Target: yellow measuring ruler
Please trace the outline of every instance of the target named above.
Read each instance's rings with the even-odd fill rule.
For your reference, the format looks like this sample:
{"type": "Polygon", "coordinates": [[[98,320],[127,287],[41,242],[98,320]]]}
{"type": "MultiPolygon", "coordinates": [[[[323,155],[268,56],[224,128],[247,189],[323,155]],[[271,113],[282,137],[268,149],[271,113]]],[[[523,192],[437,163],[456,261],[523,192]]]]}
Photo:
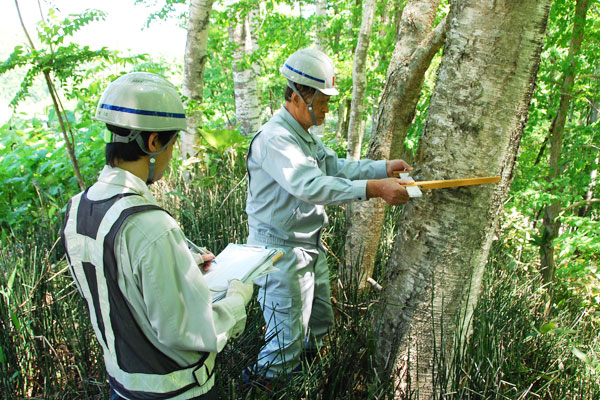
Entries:
{"type": "Polygon", "coordinates": [[[417,181],[401,185],[406,187],[413,186],[417,186],[421,189],[435,189],[456,187],[478,185],[485,184],[496,183],[500,182],[501,178],[499,175],[494,177],[481,177],[473,178],[457,179],[443,180],[421,181],[417,181]]]}
{"type": "MultiPolygon", "coordinates": [[[[501,178],[500,176],[495,176],[491,177],[482,177],[458,179],[441,180],[423,181],[415,181],[401,185],[405,187],[417,187],[420,189],[435,189],[457,187],[496,183],[500,182],[501,178]]],[[[394,175],[403,178],[413,179],[404,171],[394,171],[394,175]]]]}

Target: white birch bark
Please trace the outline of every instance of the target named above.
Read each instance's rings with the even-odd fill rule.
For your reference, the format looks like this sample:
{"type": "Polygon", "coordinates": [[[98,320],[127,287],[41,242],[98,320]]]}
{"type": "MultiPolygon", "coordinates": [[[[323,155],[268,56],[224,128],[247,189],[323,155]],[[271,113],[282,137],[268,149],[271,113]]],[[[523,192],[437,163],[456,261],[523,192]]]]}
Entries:
{"type": "MultiPolygon", "coordinates": [[[[423,80],[432,58],[442,45],[445,37],[445,22],[440,24],[432,31],[434,20],[440,0],[412,0],[403,9],[401,20],[401,32],[393,53],[387,73],[387,79],[378,108],[378,114],[371,136],[367,158],[372,159],[386,159],[401,156],[391,151],[392,147],[402,147],[394,144],[403,144],[409,126],[413,119],[423,80]]],[[[371,276],[382,230],[386,206],[381,199],[373,199],[366,202],[352,204],[349,219],[349,226],[346,242],[346,258],[350,266],[360,265],[359,285],[362,289],[367,286],[367,278],[371,276]]]]}
{"type": "MultiPolygon", "coordinates": [[[[325,30],[327,26],[327,17],[326,12],[327,4],[327,0],[317,0],[315,3],[315,14],[317,18],[316,25],[314,31],[314,38],[313,43],[314,47],[326,53],[327,53],[326,46],[325,30]]],[[[325,123],[319,126],[311,126],[310,131],[320,137],[324,136],[325,130],[325,123]]]]}
{"type": "Polygon", "coordinates": [[[367,53],[371,36],[375,10],[375,0],[363,0],[363,8],[362,19],[353,62],[353,82],[352,99],[348,132],[348,138],[347,159],[352,160],[359,160],[364,130],[362,129],[363,113],[365,108],[365,104],[367,59],[367,53]]]}
{"type": "Polygon", "coordinates": [[[256,10],[251,10],[243,19],[229,28],[229,36],[234,45],[234,56],[233,67],[234,89],[236,116],[236,121],[240,126],[241,133],[244,135],[253,135],[260,127],[260,105],[258,96],[257,79],[259,68],[258,63],[250,63],[249,57],[259,48],[256,40],[253,36],[253,32],[256,15],[256,10]]]}
{"type": "Polygon", "coordinates": [[[187,117],[187,125],[188,133],[181,133],[181,148],[182,158],[185,160],[196,153],[195,144],[198,130],[202,124],[202,112],[198,106],[202,103],[204,75],[207,58],[208,34],[208,29],[210,21],[210,15],[212,8],[213,0],[190,0],[188,28],[184,60],[184,75],[182,93],[186,97],[187,117]]]}
{"type": "Polygon", "coordinates": [[[315,35],[314,44],[316,48],[324,52],[326,47],[325,44],[326,40],[325,35],[325,28],[327,27],[326,20],[326,16],[327,0],[316,0],[315,5],[315,14],[317,18],[317,24],[315,28],[315,35]]]}
{"type": "Polygon", "coordinates": [[[446,389],[433,386],[439,372],[434,355],[450,360],[453,341],[462,342],[469,333],[469,323],[480,291],[482,277],[498,216],[511,180],[516,156],[535,82],[551,0],[523,0],[518,3],[494,0],[454,0],[447,18],[449,24],[443,57],[434,93],[431,99],[426,127],[417,155],[416,180],[502,175],[501,184],[429,191],[419,200],[410,200],[399,222],[400,229],[388,265],[381,299],[382,323],[378,331],[378,361],[382,372],[399,372],[410,350],[409,369],[412,389],[418,389],[417,398],[428,399],[446,389]]]}

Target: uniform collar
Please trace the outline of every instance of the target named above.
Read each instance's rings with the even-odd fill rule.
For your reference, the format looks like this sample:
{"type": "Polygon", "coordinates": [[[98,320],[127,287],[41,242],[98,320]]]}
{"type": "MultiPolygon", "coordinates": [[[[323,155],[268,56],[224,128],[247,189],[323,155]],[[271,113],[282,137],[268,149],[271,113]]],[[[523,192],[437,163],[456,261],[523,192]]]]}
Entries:
{"type": "Polygon", "coordinates": [[[280,114],[281,118],[290,126],[293,133],[295,133],[308,143],[316,143],[316,139],[314,138],[313,134],[307,131],[301,126],[299,122],[294,119],[294,118],[283,105],[280,114]]]}
{"type": "Polygon", "coordinates": [[[142,196],[147,200],[156,205],[157,203],[148,186],[144,181],[135,175],[123,169],[116,167],[112,167],[106,164],[99,176],[98,181],[99,182],[110,185],[121,186],[128,191],[132,191],[142,196]]]}

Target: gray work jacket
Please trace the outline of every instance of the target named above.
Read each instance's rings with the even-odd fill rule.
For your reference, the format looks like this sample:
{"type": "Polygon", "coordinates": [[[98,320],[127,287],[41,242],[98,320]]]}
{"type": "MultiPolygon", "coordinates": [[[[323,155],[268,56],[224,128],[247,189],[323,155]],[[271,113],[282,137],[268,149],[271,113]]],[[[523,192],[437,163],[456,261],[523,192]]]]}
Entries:
{"type": "Polygon", "coordinates": [[[246,210],[250,229],[249,241],[277,245],[284,245],[317,248],[320,243],[320,232],[328,220],[323,206],[366,200],[366,183],[368,179],[387,178],[386,161],[363,160],[352,162],[338,158],[334,151],[324,145],[319,137],[303,128],[284,107],[265,124],[254,137],[250,146],[247,158],[247,165],[249,180],[246,210]]]}

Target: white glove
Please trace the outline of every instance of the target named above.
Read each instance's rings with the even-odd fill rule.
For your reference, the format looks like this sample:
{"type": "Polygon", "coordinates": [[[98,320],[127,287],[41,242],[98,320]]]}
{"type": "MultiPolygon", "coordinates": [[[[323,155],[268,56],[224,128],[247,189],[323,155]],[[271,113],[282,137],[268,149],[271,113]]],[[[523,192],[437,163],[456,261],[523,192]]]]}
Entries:
{"type": "Polygon", "coordinates": [[[252,297],[253,293],[253,282],[245,283],[237,279],[233,279],[229,281],[229,286],[225,297],[233,296],[237,296],[241,297],[245,307],[249,303],[252,297]]]}

